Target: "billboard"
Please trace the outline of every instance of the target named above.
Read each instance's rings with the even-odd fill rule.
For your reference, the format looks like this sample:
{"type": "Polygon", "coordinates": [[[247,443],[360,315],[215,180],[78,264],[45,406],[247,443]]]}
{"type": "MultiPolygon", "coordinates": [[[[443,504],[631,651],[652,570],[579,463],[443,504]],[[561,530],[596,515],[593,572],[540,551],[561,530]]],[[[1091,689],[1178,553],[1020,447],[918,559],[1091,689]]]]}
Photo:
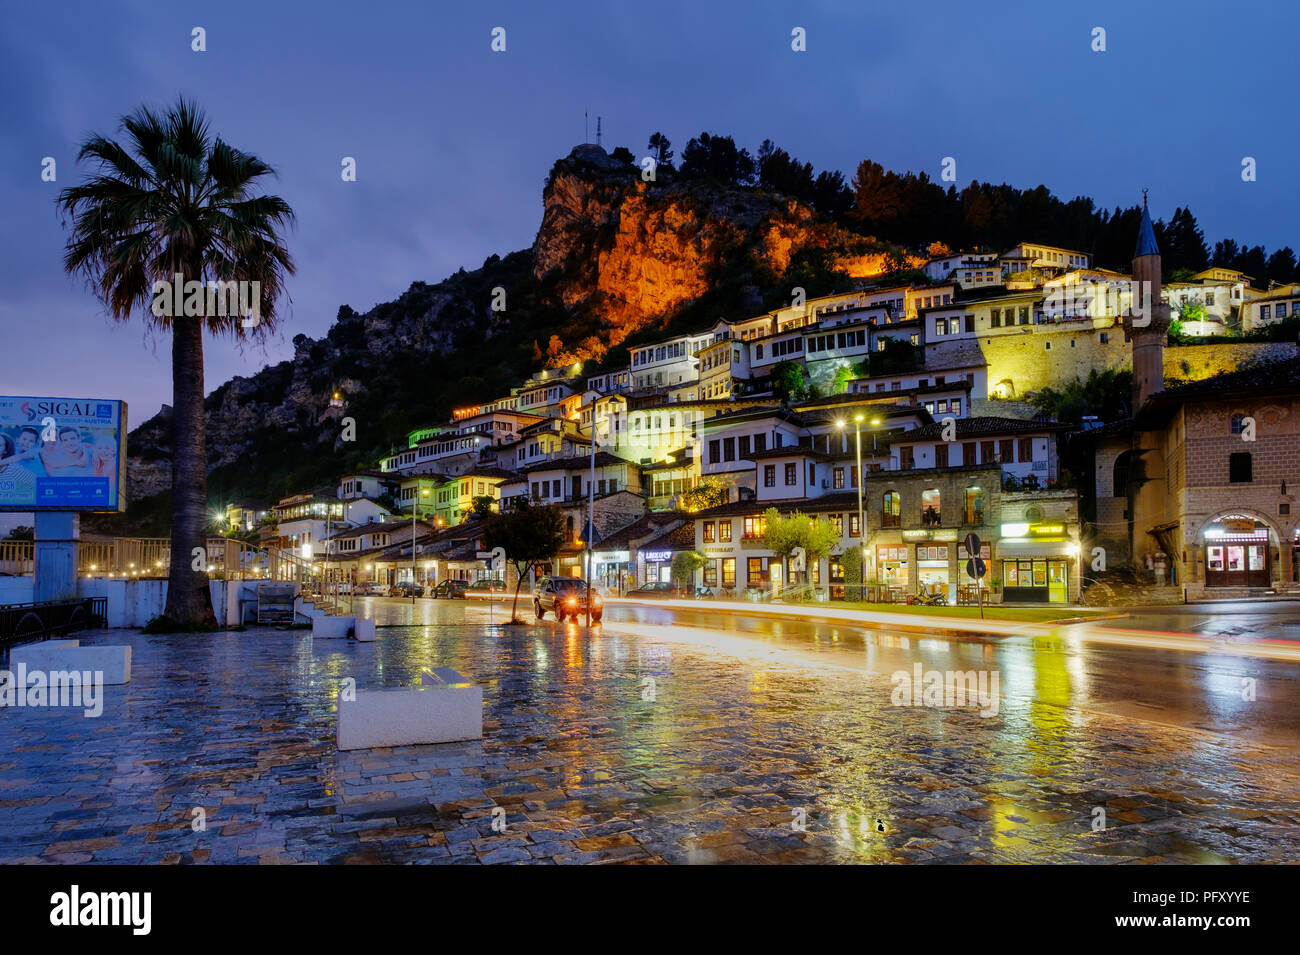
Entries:
{"type": "Polygon", "coordinates": [[[0,511],[124,511],[125,443],[127,428],[127,408],[125,402],[114,400],[70,398],[0,396],[0,511]]]}

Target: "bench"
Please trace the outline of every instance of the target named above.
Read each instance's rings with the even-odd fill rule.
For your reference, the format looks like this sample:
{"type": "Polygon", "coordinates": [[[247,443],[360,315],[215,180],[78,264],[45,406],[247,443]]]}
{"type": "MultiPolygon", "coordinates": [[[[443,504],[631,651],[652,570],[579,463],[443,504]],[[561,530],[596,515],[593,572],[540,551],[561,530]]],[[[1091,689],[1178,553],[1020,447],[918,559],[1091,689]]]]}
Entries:
{"type": "Polygon", "coordinates": [[[352,635],[355,629],[355,617],[346,616],[312,615],[312,638],[347,638],[352,635]]]}
{"type": "Polygon", "coordinates": [[[356,691],[354,700],[344,700],[345,690],[340,690],[337,700],[338,712],[336,741],[339,751],[408,745],[467,741],[482,738],[482,688],[473,685],[463,676],[448,667],[422,670],[420,687],[356,691]]]}

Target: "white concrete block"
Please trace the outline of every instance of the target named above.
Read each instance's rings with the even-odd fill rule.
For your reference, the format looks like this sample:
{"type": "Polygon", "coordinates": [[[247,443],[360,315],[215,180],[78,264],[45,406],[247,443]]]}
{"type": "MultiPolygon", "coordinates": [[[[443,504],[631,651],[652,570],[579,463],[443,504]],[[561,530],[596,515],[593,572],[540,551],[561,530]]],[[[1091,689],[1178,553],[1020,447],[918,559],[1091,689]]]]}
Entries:
{"type": "Polygon", "coordinates": [[[348,616],[322,616],[312,617],[312,633],[314,638],[347,638],[355,623],[355,618],[348,616]]]}
{"type": "Polygon", "coordinates": [[[77,640],[31,644],[14,647],[10,654],[10,670],[23,663],[27,670],[60,671],[89,671],[101,674],[103,685],[122,685],[130,682],[131,660],[131,646],[80,646],[77,640]]]}
{"type": "Polygon", "coordinates": [[[376,621],[371,618],[356,618],[355,623],[354,636],[357,641],[362,642],[374,642],[376,639],[376,621]]]}
{"type": "Polygon", "coordinates": [[[441,685],[366,691],[357,691],[353,701],[343,701],[344,691],[340,691],[338,702],[337,747],[342,750],[462,741],[482,738],[482,690],[479,686],[445,684],[441,685]]]}
{"type": "Polygon", "coordinates": [[[301,600],[300,598],[296,606],[296,612],[310,619],[314,619],[329,616],[324,609],[316,606],[309,600],[301,600]]]}

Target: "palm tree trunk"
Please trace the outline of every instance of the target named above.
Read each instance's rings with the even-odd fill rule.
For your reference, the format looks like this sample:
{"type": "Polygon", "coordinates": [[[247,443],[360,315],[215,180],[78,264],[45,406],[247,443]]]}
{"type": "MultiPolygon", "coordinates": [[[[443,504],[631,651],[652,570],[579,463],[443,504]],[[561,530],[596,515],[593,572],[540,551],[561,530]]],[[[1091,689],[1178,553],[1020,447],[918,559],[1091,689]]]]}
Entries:
{"type": "Polygon", "coordinates": [[[173,399],[172,440],[172,523],[171,554],[165,615],[171,622],[186,628],[206,629],[216,627],[206,571],[206,515],[207,511],[202,318],[177,316],[172,323],[173,399]],[[203,552],[199,561],[202,570],[194,570],[196,547],[203,552]]]}

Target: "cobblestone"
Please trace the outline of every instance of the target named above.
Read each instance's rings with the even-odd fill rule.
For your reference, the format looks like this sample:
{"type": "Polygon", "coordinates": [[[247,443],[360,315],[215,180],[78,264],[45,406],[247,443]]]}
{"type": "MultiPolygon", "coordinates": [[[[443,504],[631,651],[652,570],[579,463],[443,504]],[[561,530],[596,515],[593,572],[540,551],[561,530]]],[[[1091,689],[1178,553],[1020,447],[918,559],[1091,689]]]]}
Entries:
{"type": "Polygon", "coordinates": [[[499,863],[577,864],[899,862],[1266,862],[1290,858],[1300,817],[1300,760],[1294,750],[1032,703],[984,720],[972,711],[893,707],[882,677],[628,634],[450,624],[382,629],[375,644],[313,640],[303,632],[262,629],[186,637],[117,632],[83,635],[83,641],[132,644],[133,682],[106,689],[103,717],[88,720],[77,710],[11,708],[0,712],[8,750],[0,759],[0,863],[270,864],[499,863]],[[423,666],[454,666],[485,688],[483,741],[341,753],[334,747],[334,696],[345,677],[362,689],[418,685],[423,666]],[[652,673],[658,685],[658,703],[641,699],[641,679],[652,673]],[[1107,829],[1092,830],[1095,808],[1105,809],[1107,829]],[[207,827],[195,831],[193,807],[204,808],[207,827]],[[505,809],[504,832],[493,828],[496,808],[505,809]]]}

